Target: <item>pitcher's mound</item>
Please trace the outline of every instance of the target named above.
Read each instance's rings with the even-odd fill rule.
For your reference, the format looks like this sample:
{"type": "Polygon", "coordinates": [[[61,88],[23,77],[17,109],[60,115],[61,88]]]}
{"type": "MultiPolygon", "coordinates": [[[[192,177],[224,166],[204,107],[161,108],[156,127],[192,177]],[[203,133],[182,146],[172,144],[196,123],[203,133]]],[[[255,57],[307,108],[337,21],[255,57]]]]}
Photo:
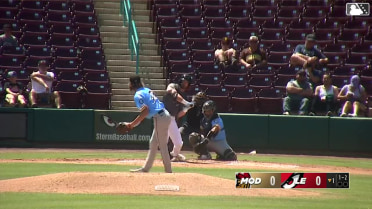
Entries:
{"type": "Polygon", "coordinates": [[[320,193],[300,190],[268,189],[235,189],[235,181],[196,173],[174,173],[170,174],[164,173],[134,173],[112,172],[70,172],[68,173],[62,173],[14,179],[0,181],[0,192],[24,192],[67,193],[76,193],[85,194],[89,193],[96,194],[130,194],[165,195],[182,195],[205,196],[216,195],[239,196],[272,196],[277,197],[316,196],[320,193]],[[158,185],[175,185],[179,186],[179,191],[158,191],[154,188],[158,185]]]}

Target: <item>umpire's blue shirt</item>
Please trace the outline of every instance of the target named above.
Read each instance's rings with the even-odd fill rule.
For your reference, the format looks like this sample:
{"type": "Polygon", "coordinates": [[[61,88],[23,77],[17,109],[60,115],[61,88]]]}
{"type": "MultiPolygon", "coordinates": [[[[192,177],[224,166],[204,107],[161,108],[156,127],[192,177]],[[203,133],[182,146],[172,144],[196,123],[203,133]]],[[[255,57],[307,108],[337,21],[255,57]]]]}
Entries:
{"type": "Polygon", "coordinates": [[[150,88],[142,87],[138,89],[137,90],[134,96],[134,100],[136,105],[138,109],[141,109],[145,104],[149,109],[149,114],[145,117],[149,119],[150,119],[160,111],[164,109],[164,104],[161,102],[159,100],[153,93],[150,88]]]}

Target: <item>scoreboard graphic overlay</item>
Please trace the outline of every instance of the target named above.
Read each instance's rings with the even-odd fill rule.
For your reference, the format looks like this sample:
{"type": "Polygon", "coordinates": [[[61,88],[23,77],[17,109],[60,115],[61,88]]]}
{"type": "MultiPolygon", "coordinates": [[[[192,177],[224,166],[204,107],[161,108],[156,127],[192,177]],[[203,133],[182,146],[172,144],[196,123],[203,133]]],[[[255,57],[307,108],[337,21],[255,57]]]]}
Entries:
{"type": "Polygon", "coordinates": [[[236,172],[236,188],[282,188],[286,189],[299,188],[349,188],[350,179],[348,178],[350,177],[349,173],[282,173],[274,172],[270,173],[256,172],[236,172]]]}

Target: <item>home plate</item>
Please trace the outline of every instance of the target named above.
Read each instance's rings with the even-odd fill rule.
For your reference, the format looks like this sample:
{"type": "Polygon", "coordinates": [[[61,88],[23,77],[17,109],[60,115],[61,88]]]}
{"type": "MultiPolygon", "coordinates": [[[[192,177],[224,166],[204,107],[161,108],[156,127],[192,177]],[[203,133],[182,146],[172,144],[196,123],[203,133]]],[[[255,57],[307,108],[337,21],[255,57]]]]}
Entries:
{"type": "Polygon", "coordinates": [[[177,185],[156,185],[155,188],[156,191],[179,191],[179,186],[177,185]]]}

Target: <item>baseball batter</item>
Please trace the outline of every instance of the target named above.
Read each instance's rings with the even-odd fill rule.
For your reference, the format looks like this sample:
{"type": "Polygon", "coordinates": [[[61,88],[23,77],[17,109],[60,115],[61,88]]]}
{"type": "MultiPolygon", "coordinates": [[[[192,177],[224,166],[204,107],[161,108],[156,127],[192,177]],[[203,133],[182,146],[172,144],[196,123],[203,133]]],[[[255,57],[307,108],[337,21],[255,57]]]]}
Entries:
{"type": "Polygon", "coordinates": [[[216,110],[216,104],[211,100],[207,100],[203,105],[202,109],[204,117],[202,119],[200,123],[200,132],[198,133],[194,132],[190,134],[189,139],[190,143],[193,147],[194,151],[199,155],[198,159],[203,160],[207,160],[211,159],[210,150],[217,153],[216,159],[221,160],[237,160],[237,155],[228,144],[226,140],[226,135],[224,125],[222,120],[219,116],[216,110]]]}
{"type": "Polygon", "coordinates": [[[167,86],[166,93],[163,98],[163,102],[166,108],[171,116],[171,121],[169,129],[169,135],[173,143],[173,149],[170,154],[174,157],[171,159],[172,162],[185,161],[186,159],[180,152],[182,148],[183,144],[182,138],[177,125],[177,119],[182,117],[186,114],[187,110],[193,106],[193,103],[189,102],[184,99],[186,95],[185,94],[189,87],[191,82],[191,77],[186,74],[181,76],[179,83],[171,83],[167,86]]]}
{"type": "Polygon", "coordinates": [[[168,112],[164,107],[164,105],[153,93],[150,89],[145,87],[141,80],[139,76],[130,77],[129,87],[131,91],[135,91],[134,100],[136,105],[139,110],[140,108],[140,114],[132,122],[125,124],[131,129],[137,126],[146,118],[151,119],[152,117],[154,124],[154,129],[150,140],[149,149],[145,164],[142,168],[135,169],[129,170],[132,172],[149,172],[152,166],[155,159],[156,153],[159,146],[163,161],[165,172],[172,173],[171,163],[170,158],[168,152],[167,144],[169,135],[168,134],[168,129],[171,121],[171,117],[168,112]]]}

